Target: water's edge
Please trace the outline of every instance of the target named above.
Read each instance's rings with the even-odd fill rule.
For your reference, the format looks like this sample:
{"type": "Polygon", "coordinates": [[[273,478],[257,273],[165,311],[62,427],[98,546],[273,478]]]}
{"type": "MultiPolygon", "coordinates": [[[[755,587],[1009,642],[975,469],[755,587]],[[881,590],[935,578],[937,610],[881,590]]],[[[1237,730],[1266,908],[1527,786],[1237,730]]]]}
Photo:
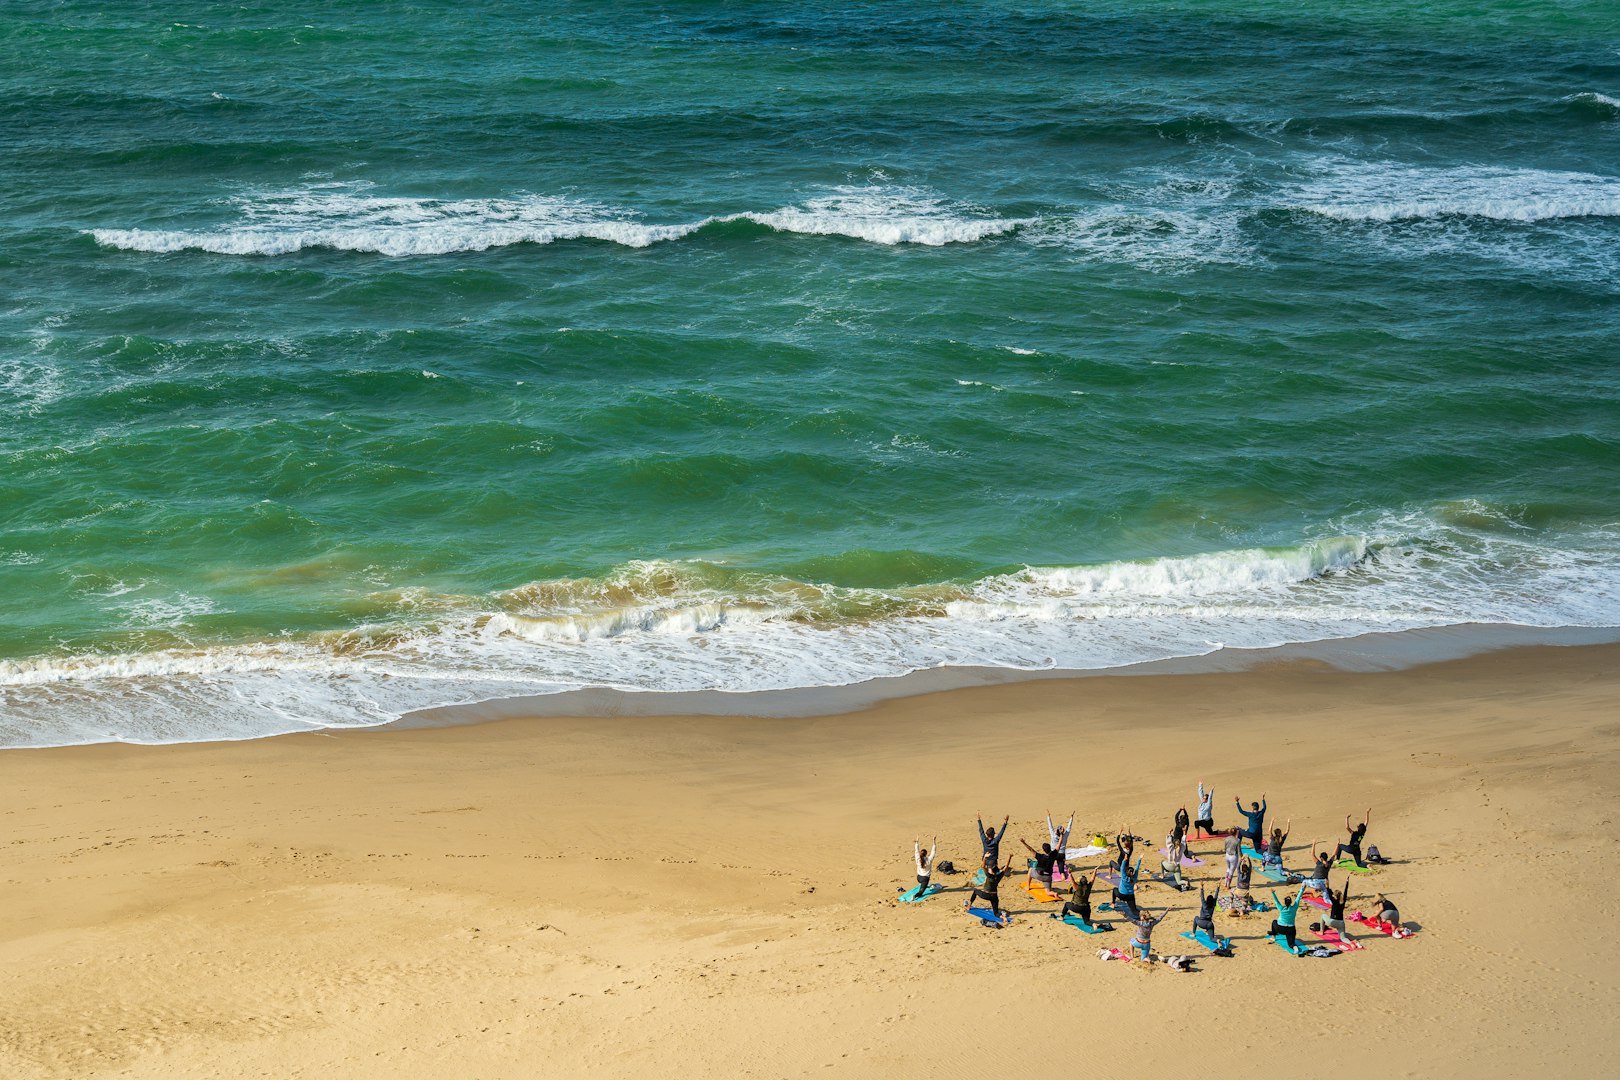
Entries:
{"type": "Polygon", "coordinates": [[[1029,681],[1114,676],[1165,676],[1239,672],[1279,663],[1318,661],[1344,673],[1397,671],[1511,649],[1620,644],[1620,627],[1543,627],[1491,624],[1461,624],[1452,626],[1372,633],[1342,639],[1288,644],[1269,648],[1223,648],[1203,655],[1167,658],[1110,668],[1033,670],[982,666],[946,666],[848,684],[751,691],[631,691],[598,687],[541,695],[525,695],[413,711],[392,722],[363,729],[372,732],[467,725],[519,718],[653,716],[727,716],[773,719],[842,715],[891,700],[965,688],[1029,681]]]}

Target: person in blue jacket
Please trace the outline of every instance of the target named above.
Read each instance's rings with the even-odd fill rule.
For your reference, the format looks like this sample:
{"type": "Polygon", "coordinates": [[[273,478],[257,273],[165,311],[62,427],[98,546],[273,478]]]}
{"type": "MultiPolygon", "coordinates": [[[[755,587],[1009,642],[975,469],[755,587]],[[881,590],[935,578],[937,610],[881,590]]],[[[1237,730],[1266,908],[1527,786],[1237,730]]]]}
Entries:
{"type": "Polygon", "coordinates": [[[1247,819],[1247,826],[1245,832],[1257,852],[1260,848],[1263,835],[1263,827],[1267,806],[1264,792],[1260,802],[1251,802],[1252,809],[1246,811],[1242,806],[1240,800],[1235,800],[1236,809],[1247,819]]]}

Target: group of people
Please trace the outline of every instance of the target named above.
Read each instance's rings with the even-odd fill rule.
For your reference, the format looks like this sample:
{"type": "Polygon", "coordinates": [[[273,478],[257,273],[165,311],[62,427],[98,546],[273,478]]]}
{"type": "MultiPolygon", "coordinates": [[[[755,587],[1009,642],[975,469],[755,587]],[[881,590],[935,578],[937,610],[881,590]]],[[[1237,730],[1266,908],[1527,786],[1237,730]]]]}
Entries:
{"type": "MultiPolygon", "coordinates": [[[[1215,933],[1214,914],[1219,906],[1238,916],[1269,909],[1251,895],[1256,862],[1262,875],[1277,884],[1300,886],[1290,898],[1271,891],[1273,917],[1268,935],[1297,953],[1299,908],[1307,900],[1323,910],[1313,929],[1327,941],[1353,948],[1345,919],[1353,874],[1385,861],[1374,847],[1363,847],[1371,816],[1370,807],[1358,823],[1345,816],[1346,839],[1329,852],[1312,843],[1310,868],[1295,876],[1281,862],[1293,823],[1265,830],[1268,807],[1264,793],[1245,808],[1241,799],[1233,800],[1244,826],[1217,830],[1214,821],[1214,790],[1199,782],[1196,819],[1183,807],[1175,812],[1162,854],[1160,880],[1181,892],[1191,889],[1182,868],[1200,863],[1189,852],[1193,841],[1221,841],[1225,859],[1224,876],[1211,893],[1199,883],[1200,900],[1190,933],[1214,951],[1226,952],[1227,941],[1215,933]],[[1330,884],[1329,873],[1344,861],[1345,881],[1336,892],[1330,884]]],[[[1097,907],[1116,914],[1133,927],[1129,956],[1150,957],[1153,931],[1169,915],[1169,907],[1155,913],[1137,901],[1143,860],[1135,846],[1145,840],[1121,826],[1111,848],[1100,834],[1079,850],[1070,846],[1075,815],[1059,827],[1047,813],[1048,840],[1037,847],[1020,837],[1019,842],[1028,853],[1026,888],[1048,902],[1064,898],[1052,891],[1056,883],[1069,881],[1069,893],[1056,917],[1078,921],[1094,931],[1092,894],[1097,881],[1105,881],[1113,888],[1110,901],[1097,907]],[[1070,870],[1070,857],[1110,855],[1109,865],[1088,871],[1070,870]]],[[[995,829],[976,819],[981,858],[965,908],[981,903],[996,924],[1008,922],[1000,900],[1000,884],[1016,870],[1014,857],[1002,858],[1002,844],[1009,826],[1010,815],[995,829]]],[[[938,856],[937,839],[929,849],[915,843],[916,898],[928,896],[938,856]]],[[[1401,914],[1392,900],[1377,892],[1378,909],[1373,917],[1354,916],[1386,933],[1400,935],[1401,914]]]]}

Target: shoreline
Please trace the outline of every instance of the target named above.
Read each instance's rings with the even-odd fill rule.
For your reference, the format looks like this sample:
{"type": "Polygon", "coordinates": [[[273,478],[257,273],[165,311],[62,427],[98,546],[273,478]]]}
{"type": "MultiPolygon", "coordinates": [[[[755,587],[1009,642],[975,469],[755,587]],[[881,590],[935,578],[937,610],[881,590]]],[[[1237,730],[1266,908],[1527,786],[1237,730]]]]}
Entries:
{"type": "MultiPolygon", "coordinates": [[[[1254,1054],[1311,1056],[1354,1049],[1360,1064],[1394,1075],[1492,1077],[1558,1067],[1573,1075],[1606,1075],[1616,1062],[1608,1040],[1585,1037],[1612,1024],[1616,846],[1609,820],[1620,786],[1620,645],[1527,647],[1393,671],[1347,672],[1309,661],[1206,674],[1049,679],[933,692],[834,715],[761,721],[745,716],[528,717],[477,724],[197,744],[79,746],[0,755],[0,815],[10,834],[0,905],[10,916],[0,936],[0,1073],[23,1080],[239,1076],[528,1077],[539,1059],[556,1076],[874,1076],[1007,1051],[1036,1032],[1109,1040],[1155,1071],[1185,1066],[1188,1045],[1216,1076],[1251,1067],[1254,1054]],[[1012,814],[1007,842],[1044,839],[1044,811],[1078,810],[1076,834],[1127,828],[1153,838],[1199,779],[1216,786],[1216,823],[1233,823],[1232,798],[1266,797],[1275,820],[1293,820],[1287,864],[1302,866],[1312,840],[1333,841],[1345,813],[1374,807],[1370,840],[1397,862],[1354,889],[1388,891],[1418,934],[1329,960],[1293,959],[1263,941],[1263,921],[1219,919],[1238,955],[1199,958],[1195,975],[1108,962],[1009,882],[1010,928],[990,931],[960,913],[962,877],[940,879],[953,891],[919,906],[894,902],[910,877],[908,838],[938,834],[941,857],[971,866],[973,816],[1012,814]],[[1261,1031],[1211,1003],[1241,1002],[1261,1031]]],[[[1150,884],[1143,903],[1172,910],[1156,951],[1198,951],[1176,937],[1197,901],[1150,884]]]]}

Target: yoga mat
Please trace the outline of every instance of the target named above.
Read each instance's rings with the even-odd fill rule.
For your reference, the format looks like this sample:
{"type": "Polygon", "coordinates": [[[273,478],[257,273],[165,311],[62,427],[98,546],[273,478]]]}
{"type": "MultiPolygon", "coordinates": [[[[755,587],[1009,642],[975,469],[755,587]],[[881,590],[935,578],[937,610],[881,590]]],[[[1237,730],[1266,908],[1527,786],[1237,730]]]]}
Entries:
{"type": "Polygon", "coordinates": [[[1212,835],[1200,832],[1189,835],[1189,840],[1194,841],[1203,841],[1224,840],[1226,836],[1219,834],[1212,835]]]}
{"type": "Polygon", "coordinates": [[[943,886],[931,883],[925,892],[919,895],[919,887],[915,886],[909,890],[902,893],[899,898],[901,902],[912,903],[919,902],[943,891],[943,886]]]}
{"type": "MultiPolygon", "coordinates": [[[[1184,854],[1181,860],[1182,867],[1194,867],[1204,865],[1204,860],[1184,854]]],[[[1162,847],[1158,850],[1160,855],[1168,859],[1169,851],[1168,847],[1162,847]]]]}
{"type": "Polygon", "coordinates": [[[1319,896],[1304,896],[1304,902],[1312,905],[1323,910],[1331,911],[1331,906],[1328,901],[1319,896]]]}
{"type": "Polygon", "coordinates": [[[1350,871],[1356,873],[1378,873],[1377,869],[1370,866],[1362,867],[1358,867],[1355,863],[1353,859],[1341,859],[1334,864],[1336,868],[1350,871]]]}
{"type": "Polygon", "coordinates": [[[1038,882],[1025,882],[1023,887],[1035,900],[1045,903],[1056,902],[1060,900],[1059,896],[1038,882]]]}
{"type": "Polygon", "coordinates": [[[1184,880],[1178,885],[1175,878],[1167,873],[1161,872],[1154,875],[1153,879],[1179,891],[1190,891],[1192,886],[1184,880]]]}
{"type": "Polygon", "coordinates": [[[1341,937],[1336,928],[1326,927],[1320,931],[1306,931],[1317,938],[1337,948],[1342,952],[1360,950],[1366,948],[1359,943],[1347,940],[1341,937]]]}
{"type": "Polygon", "coordinates": [[[998,920],[992,910],[988,908],[969,908],[967,913],[979,919],[990,927],[1001,928],[1011,923],[1010,915],[1004,921],[998,920]]]}
{"type": "Polygon", "coordinates": [[[1061,921],[1066,924],[1080,929],[1089,934],[1097,934],[1103,932],[1107,928],[1099,926],[1095,926],[1086,922],[1075,915],[1070,915],[1062,917],[1061,921]]]}
{"type": "Polygon", "coordinates": [[[1306,950],[1304,946],[1295,946],[1291,948],[1288,944],[1285,938],[1279,935],[1267,935],[1268,940],[1274,942],[1277,946],[1295,956],[1303,956],[1306,950]]]}
{"type": "Polygon", "coordinates": [[[1289,873],[1285,870],[1279,870],[1272,868],[1262,867],[1260,870],[1261,875],[1274,883],[1285,884],[1289,884],[1289,873]]]}
{"type": "Polygon", "coordinates": [[[1104,882],[1113,887],[1117,888],[1119,881],[1118,872],[1111,870],[1097,872],[1097,880],[1104,882]]]}
{"type": "Polygon", "coordinates": [[[984,869],[980,868],[975,874],[970,883],[972,886],[979,886],[985,883],[986,877],[984,869]]]}
{"type": "Polygon", "coordinates": [[[1360,912],[1355,912],[1348,916],[1348,920],[1371,928],[1388,936],[1399,938],[1410,937],[1413,932],[1401,926],[1393,926],[1388,923],[1368,917],[1360,912]]]}
{"type": "Polygon", "coordinates": [[[1132,961],[1130,954],[1123,950],[1117,948],[1107,949],[1107,955],[1101,957],[1106,960],[1116,960],[1128,962],[1132,961]]]}
{"type": "Polygon", "coordinates": [[[1194,941],[1212,952],[1220,948],[1231,949],[1230,939],[1224,937],[1217,940],[1213,938],[1205,931],[1201,929],[1191,932],[1183,932],[1179,936],[1186,939],[1194,941]]]}
{"type": "Polygon", "coordinates": [[[1257,862],[1263,861],[1263,855],[1252,846],[1248,844],[1244,844],[1241,848],[1242,853],[1257,862]]]}

